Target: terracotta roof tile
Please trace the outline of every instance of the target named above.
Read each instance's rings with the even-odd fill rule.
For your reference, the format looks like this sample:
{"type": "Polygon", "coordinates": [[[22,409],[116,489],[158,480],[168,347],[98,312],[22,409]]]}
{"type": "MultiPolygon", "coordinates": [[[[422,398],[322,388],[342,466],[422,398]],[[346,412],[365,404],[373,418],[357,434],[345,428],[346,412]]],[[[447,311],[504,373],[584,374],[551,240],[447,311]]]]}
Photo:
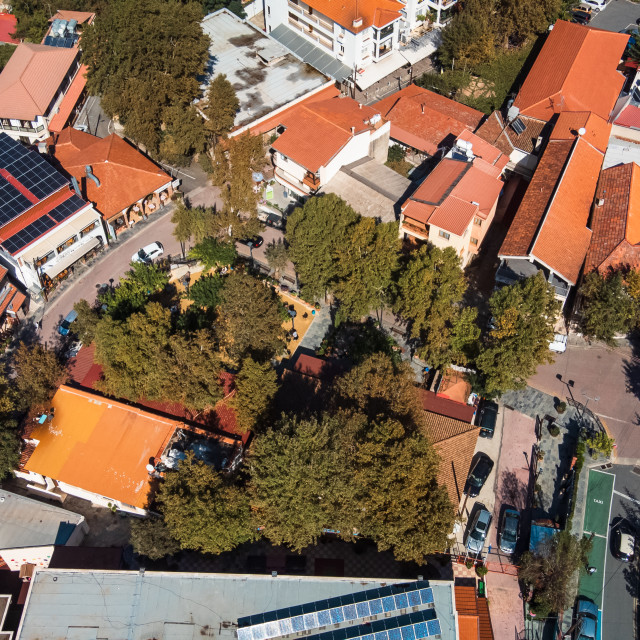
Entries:
{"type": "Polygon", "coordinates": [[[436,414],[469,423],[471,423],[475,414],[476,407],[472,405],[463,404],[453,400],[439,396],[435,393],[424,389],[420,389],[420,396],[424,410],[436,414]]]}
{"type": "Polygon", "coordinates": [[[455,160],[449,158],[445,158],[435,167],[414,193],[411,198],[420,202],[424,202],[428,204],[437,205],[442,204],[453,188],[466,172],[471,168],[471,164],[455,160]]]}
{"type": "Polygon", "coordinates": [[[640,168],[635,162],[608,168],[602,171],[596,192],[596,197],[604,200],[603,206],[595,206],[593,210],[591,242],[585,263],[585,272],[597,269],[604,273],[607,269],[628,265],[634,267],[640,267],[640,168]]]}
{"type": "Polygon", "coordinates": [[[391,121],[391,138],[433,156],[447,139],[458,136],[465,130],[475,131],[484,116],[478,111],[415,85],[411,85],[374,104],[385,118],[391,121]]]}
{"type": "Polygon", "coordinates": [[[541,120],[549,121],[555,113],[567,110],[576,111],[592,111],[607,121],[622,88],[624,77],[616,70],[628,41],[628,35],[595,29],[564,21],[559,19],[555,24],[515,100],[514,105],[519,108],[521,114],[535,117],[541,120]]]}
{"type": "Polygon", "coordinates": [[[487,599],[478,597],[474,586],[465,586],[457,584],[454,587],[456,605],[456,609],[459,616],[464,616],[477,617],[479,622],[479,640],[494,640],[494,636],[487,599]]]}
{"type": "Polygon", "coordinates": [[[29,43],[19,44],[0,75],[0,117],[29,120],[33,120],[39,115],[44,115],[79,53],[77,49],[61,48],[29,43]]]}
{"type": "Polygon", "coordinates": [[[136,202],[171,182],[171,177],[163,171],[154,163],[126,141],[115,134],[101,139],[68,127],[57,138],[53,153],[65,171],[76,178],[82,186],[83,195],[95,204],[95,208],[107,219],[121,212],[136,202]],[[93,173],[101,183],[99,187],[91,180],[86,178],[86,165],[91,165],[93,173]]]}
{"type": "Polygon", "coordinates": [[[459,640],[478,640],[480,631],[479,622],[479,617],[476,615],[472,615],[458,614],[458,620],[459,640]]]}
{"type": "Polygon", "coordinates": [[[594,113],[582,111],[577,112],[564,112],[560,114],[553,128],[551,138],[555,140],[574,140],[580,129],[584,127],[585,133],[580,137],[605,154],[607,148],[611,130],[611,126],[603,119],[594,113]]]}
{"type": "Polygon", "coordinates": [[[503,117],[499,111],[494,111],[480,127],[476,132],[476,134],[508,155],[512,153],[515,148],[531,154],[537,145],[538,138],[545,135],[545,128],[549,129],[548,123],[522,115],[518,117],[526,129],[518,135],[511,126],[507,126],[503,117]]]}
{"type": "Polygon", "coordinates": [[[623,108],[619,115],[614,119],[614,124],[621,126],[640,129],[640,107],[634,104],[629,104],[623,108]]]}
{"type": "Polygon", "coordinates": [[[508,163],[509,159],[509,154],[504,152],[481,137],[469,131],[463,131],[456,139],[472,143],[472,149],[475,156],[474,165],[475,166],[488,172],[496,177],[499,176],[508,163]],[[497,171],[489,171],[484,167],[491,167],[497,171]]]}
{"type": "Polygon", "coordinates": [[[308,5],[353,33],[357,33],[371,26],[381,27],[401,17],[400,12],[404,9],[404,5],[394,0],[307,0],[308,5]],[[362,26],[354,27],[353,23],[356,18],[362,18],[362,26]]]}

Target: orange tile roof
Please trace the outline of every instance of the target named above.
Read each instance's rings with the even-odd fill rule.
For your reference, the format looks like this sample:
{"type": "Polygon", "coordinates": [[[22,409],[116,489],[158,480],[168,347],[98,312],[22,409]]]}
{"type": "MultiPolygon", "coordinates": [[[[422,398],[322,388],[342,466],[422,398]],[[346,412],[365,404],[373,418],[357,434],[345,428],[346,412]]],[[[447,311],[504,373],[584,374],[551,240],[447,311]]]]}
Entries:
{"type": "Polygon", "coordinates": [[[19,44],[0,75],[0,117],[29,120],[33,120],[39,115],[44,115],[62,83],[70,68],[74,63],[78,54],[78,49],[61,48],[29,43],[19,44]]]}
{"type": "Polygon", "coordinates": [[[477,615],[459,614],[458,617],[458,636],[459,640],[478,640],[480,631],[479,624],[479,618],[477,615]]]}
{"type": "Polygon", "coordinates": [[[602,206],[595,206],[593,210],[592,229],[592,237],[585,263],[585,272],[597,269],[604,273],[610,268],[629,266],[636,268],[640,267],[640,168],[635,162],[608,168],[601,173],[596,192],[596,198],[600,198],[604,201],[602,206]]]}
{"type": "Polygon", "coordinates": [[[499,111],[494,111],[474,133],[496,147],[509,156],[516,148],[530,154],[535,149],[539,137],[544,135],[549,126],[547,122],[522,115],[518,116],[525,128],[520,134],[516,133],[512,127],[507,125],[503,116],[499,111]]]}
{"type": "Polygon", "coordinates": [[[357,33],[371,26],[382,27],[401,17],[400,12],[404,9],[404,5],[396,0],[306,0],[307,4],[315,10],[337,23],[352,33],[357,33]],[[356,28],[353,23],[356,18],[362,18],[362,25],[356,28]]]}
{"type": "Polygon", "coordinates": [[[145,467],[151,458],[160,456],[180,422],[161,418],[137,408],[84,391],[62,385],[52,400],[54,415],[52,420],[36,427],[30,436],[39,442],[25,466],[26,469],[85,490],[141,508],[146,507],[149,488],[149,475],[145,467]]]}
{"type": "Polygon", "coordinates": [[[457,136],[466,130],[475,131],[485,114],[416,85],[411,85],[380,101],[374,105],[386,119],[391,121],[391,138],[432,156],[450,135],[457,136]]]}
{"type": "Polygon", "coordinates": [[[471,167],[471,163],[463,162],[448,158],[444,158],[431,172],[412,195],[412,199],[434,205],[440,205],[451,191],[453,187],[471,167]]]}
{"type": "Polygon", "coordinates": [[[479,640],[494,640],[494,637],[488,605],[486,598],[477,597],[475,586],[466,586],[455,584],[454,589],[456,605],[456,609],[459,616],[466,616],[477,617],[479,624],[479,632],[477,636],[479,640]]]}
{"type": "Polygon", "coordinates": [[[604,119],[608,119],[623,86],[624,77],[616,71],[628,42],[628,35],[595,29],[564,21],[557,20],[514,102],[522,113],[548,122],[555,113],[563,111],[592,111],[604,119]]]}
{"type": "Polygon", "coordinates": [[[460,140],[472,143],[472,149],[475,156],[474,165],[478,168],[485,171],[491,175],[498,177],[509,162],[509,154],[504,152],[495,146],[474,133],[464,129],[458,136],[456,140],[460,140]]]}
{"type": "Polygon", "coordinates": [[[475,406],[442,397],[435,393],[424,389],[419,389],[421,399],[423,408],[426,411],[466,422],[471,423],[475,414],[476,408],[475,406]]]}
{"type": "Polygon", "coordinates": [[[171,182],[171,177],[163,171],[158,166],[127,142],[115,134],[102,139],[68,127],[58,136],[53,152],[65,171],[76,178],[81,184],[83,195],[95,204],[95,208],[107,219],[119,213],[141,199],[171,182]],[[101,183],[98,188],[93,180],[86,178],[85,165],[91,165],[93,173],[101,183]]]}
{"type": "Polygon", "coordinates": [[[309,171],[314,173],[327,164],[347,143],[353,136],[378,126],[369,124],[369,119],[380,112],[376,109],[362,105],[349,97],[338,97],[300,105],[289,112],[281,114],[280,123],[287,129],[271,144],[273,148],[309,171]]]}
{"type": "Polygon", "coordinates": [[[590,112],[568,111],[560,114],[555,124],[551,135],[551,139],[556,140],[574,140],[581,128],[585,128],[585,133],[581,137],[603,153],[605,153],[607,148],[611,131],[611,125],[599,116],[590,112]]]}
{"type": "MultiPolygon", "coordinates": [[[[603,160],[603,154],[584,140],[577,139],[553,198],[548,208],[542,224],[530,253],[534,257],[563,277],[571,284],[576,285],[591,239],[591,232],[587,227],[599,175],[603,160]]],[[[544,154],[549,153],[549,146],[544,154]]]]}
{"type": "Polygon", "coordinates": [[[49,132],[58,133],[64,128],[86,85],[86,75],[88,67],[86,65],[82,65],[71,84],[58,109],[58,111],[49,122],[49,132]]]}

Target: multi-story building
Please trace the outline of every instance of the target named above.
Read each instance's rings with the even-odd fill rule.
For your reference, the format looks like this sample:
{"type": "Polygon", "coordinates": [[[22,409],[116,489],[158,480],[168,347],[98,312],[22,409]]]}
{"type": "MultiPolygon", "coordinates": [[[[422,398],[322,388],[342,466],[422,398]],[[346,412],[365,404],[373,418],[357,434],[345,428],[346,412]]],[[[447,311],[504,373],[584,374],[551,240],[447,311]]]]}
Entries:
{"type": "Polygon", "coordinates": [[[0,262],[10,271],[12,276],[26,287],[32,295],[36,295],[63,279],[72,271],[74,264],[101,249],[105,242],[105,234],[100,216],[91,205],[70,187],[70,181],[45,160],[39,153],[30,150],[4,133],[0,132],[0,262]]]}

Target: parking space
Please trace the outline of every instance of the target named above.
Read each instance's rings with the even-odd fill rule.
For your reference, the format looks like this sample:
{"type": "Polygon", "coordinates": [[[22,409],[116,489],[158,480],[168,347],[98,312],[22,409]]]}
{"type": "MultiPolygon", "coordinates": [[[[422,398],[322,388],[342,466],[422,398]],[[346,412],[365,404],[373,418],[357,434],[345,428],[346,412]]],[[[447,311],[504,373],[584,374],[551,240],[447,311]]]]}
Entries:
{"type": "Polygon", "coordinates": [[[590,26],[610,31],[618,32],[627,28],[636,26],[636,20],[640,19],[640,4],[632,2],[631,0],[610,0],[605,9],[595,14],[590,23],[590,26]]]}

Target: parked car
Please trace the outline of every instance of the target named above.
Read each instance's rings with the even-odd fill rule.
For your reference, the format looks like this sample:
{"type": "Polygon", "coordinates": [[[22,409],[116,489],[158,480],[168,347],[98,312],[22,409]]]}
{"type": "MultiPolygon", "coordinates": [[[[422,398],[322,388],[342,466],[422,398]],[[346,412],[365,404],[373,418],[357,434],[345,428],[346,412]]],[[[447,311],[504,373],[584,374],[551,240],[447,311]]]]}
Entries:
{"type": "Polygon", "coordinates": [[[492,471],[494,463],[487,455],[481,454],[473,465],[467,479],[464,491],[467,494],[472,498],[477,497],[484,484],[492,471]]]}
{"type": "Polygon", "coordinates": [[[163,245],[159,242],[155,242],[142,248],[132,256],[132,262],[137,263],[151,263],[155,259],[161,256],[164,252],[163,245]]]}
{"type": "Polygon", "coordinates": [[[492,401],[485,400],[482,405],[479,415],[478,422],[480,429],[479,435],[482,437],[491,438],[493,437],[497,420],[498,410],[499,409],[498,404],[492,401]]]}
{"type": "Polygon", "coordinates": [[[268,226],[278,229],[284,229],[285,225],[283,217],[277,214],[273,213],[269,213],[265,221],[268,226]]]}
{"type": "Polygon", "coordinates": [[[571,12],[571,22],[584,25],[588,25],[592,18],[591,12],[588,12],[580,10],[575,10],[571,12]]]}
{"type": "Polygon", "coordinates": [[[515,551],[519,535],[520,514],[517,510],[511,509],[505,509],[502,519],[499,536],[499,546],[500,550],[507,554],[512,555],[515,551]]]}
{"type": "Polygon", "coordinates": [[[62,321],[58,328],[58,332],[60,335],[65,336],[69,334],[71,326],[76,319],[78,315],[76,311],[72,309],[62,321]]]}
{"type": "Polygon", "coordinates": [[[574,635],[574,640],[596,640],[597,634],[598,608],[591,600],[582,597],[577,601],[576,612],[577,624],[574,635]]]}
{"type": "Polygon", "coordinates": [[[582,0],[581,4],[591,8],[593,12],[598,12],[606,8],[607,3],[606,0],[582,0]]]}
{"type": "Polygon", "coordinates": [[[492,519],[491,513],[482,507],[476,513],[467,532],[466,548],[469,553],[478,554],[482,551],[492,519]]]}
{"type": "Polygon", "coordinates": [[[256,237],[239,240],[239,242],[251,248],[258,248],[263,245],[264,240],[262,236],[254,236],[256,237]]]}
{"type": "Polygon", "coordinates": [[[553,341],[549,343],[549,349],[557,353],[565,353],[567,346],[567,335],[559,334],[555,334],[553,341]]]}
{"type": "Polygon", "coordinates": [[[618,559],[624,562],[633,562],[635,555],[635,533],[627,521],[623,519],[615,527],[613,531],[612,542],[612,554],[618,559]]]}

